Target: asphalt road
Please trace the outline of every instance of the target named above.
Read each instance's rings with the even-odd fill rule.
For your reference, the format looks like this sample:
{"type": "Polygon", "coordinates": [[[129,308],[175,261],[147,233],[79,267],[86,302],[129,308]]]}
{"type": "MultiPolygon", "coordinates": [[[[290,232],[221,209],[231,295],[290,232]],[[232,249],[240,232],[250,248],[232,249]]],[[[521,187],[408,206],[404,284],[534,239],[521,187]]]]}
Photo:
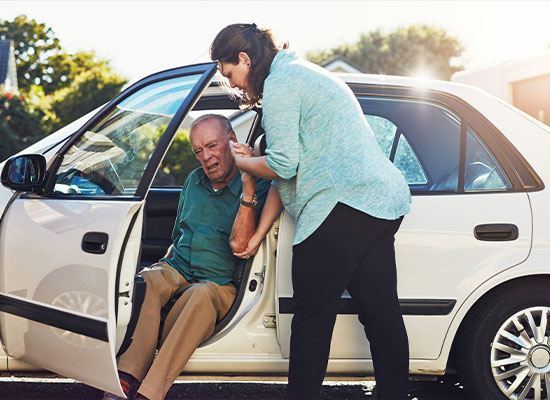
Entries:
{"type": "MultiPolygon", "coordinates": [[[[219,400],[264,399],[283,399],[285,384],[280,382],[267,383],[233,382],[221,382],[199,383],[183,381],[174,385],[168,394],[167,400],[176,399],[219,400]]],[[[82,384],[53,379],[46,382],[30,381],[11,381],[5,377],[0,382],[0,400],[55,400],[68,399],[91,400],[102,400],[102,392],[82,384]]],[[[420,400],[470,400],[458,382],[437,380],[426,382],[417,381],[410,384],[410,398],[420,400]]],[[[375,385],[371,382],[331,382],[323,387],[321,399],[326,400],[361,399],[373,399],[372,390],[375,385]]]]}

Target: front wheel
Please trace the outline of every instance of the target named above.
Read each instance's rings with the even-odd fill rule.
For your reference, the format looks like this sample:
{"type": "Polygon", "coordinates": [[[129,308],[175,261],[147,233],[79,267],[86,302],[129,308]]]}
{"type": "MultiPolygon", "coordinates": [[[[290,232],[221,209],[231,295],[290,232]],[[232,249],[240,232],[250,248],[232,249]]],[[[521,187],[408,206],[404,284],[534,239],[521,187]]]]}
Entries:
{"type": "Polygon", "coordinates": [[[465,387],[478,399],[550,400],[550,283],[543,281],[523,281],[493,292],[476,308],[461,330],[458,340],[457,359],[461,376],[465,387]]]}

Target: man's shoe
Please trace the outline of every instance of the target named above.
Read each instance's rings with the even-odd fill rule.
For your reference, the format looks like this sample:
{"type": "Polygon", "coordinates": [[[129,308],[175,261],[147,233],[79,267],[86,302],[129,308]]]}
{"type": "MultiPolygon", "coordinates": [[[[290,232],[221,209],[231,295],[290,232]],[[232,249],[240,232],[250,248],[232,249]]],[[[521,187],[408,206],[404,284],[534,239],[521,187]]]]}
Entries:
{"type": "MultiPolygon", "coordinates": [[[[135,378],[132,375],[119,371],[119,377],[121,386],[125,395],[128,400],[133,400],[141,383],[135,378]]],[[[112,393],[104,392],[103,400],[124,400],[124,398],[113,394],[112,393]]]]}
{"type": "Polygon", "coordinates": [[[104,392],[103,396],[103,400],[124,400],[124,398],[111,393],[105,392],[104,392]]]}

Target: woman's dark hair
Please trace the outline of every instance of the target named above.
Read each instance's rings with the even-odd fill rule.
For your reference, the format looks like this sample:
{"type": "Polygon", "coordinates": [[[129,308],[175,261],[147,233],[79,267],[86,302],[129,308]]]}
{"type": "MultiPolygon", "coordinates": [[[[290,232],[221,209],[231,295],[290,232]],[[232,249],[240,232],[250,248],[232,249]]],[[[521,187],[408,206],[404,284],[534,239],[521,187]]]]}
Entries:
{"type": "Polygon", "coordinates": [[[210,55],[212,60],[217,60],[221,63],[230,63],[236,65],[239,61],[238,54],[242,52],[246,53],[251,60],[250,69],[248,73],[248,90],[245,92],[238,91],[238,96],[241,98],[240,103],[244,108],[252,108],[253,106],[261,103],[264,82],[269,73],[272,61],[277,53],[281,48],[288,49],[288,42],[280,45],[276,42],[274,35],[270,29],[259,28],[254,24],[232,24],[227,26],[218,33],[211,45],[210,50],[210,55]]]}

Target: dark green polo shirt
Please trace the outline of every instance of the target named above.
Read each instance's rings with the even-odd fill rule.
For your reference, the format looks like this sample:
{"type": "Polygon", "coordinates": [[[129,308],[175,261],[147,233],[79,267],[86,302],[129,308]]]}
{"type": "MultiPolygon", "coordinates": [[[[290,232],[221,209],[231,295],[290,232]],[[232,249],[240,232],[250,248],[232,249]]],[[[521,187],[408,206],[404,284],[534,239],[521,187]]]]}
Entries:
{"type": "MultiPolygon", "coordinates": [[[[214,191],[208,178],[201,167],[190,173],[181,192],[177,216],[172,235],[173,247],[173,256],[169,259],[163,259],[182,274],[188,280],[208,280],[224,285],[231,281],[238,259],[233,255],[229,244],[229,240],[234,220],[240,205],[239,198],[242,191],[242,185],[240,173],[235,174],[229,184],[218,191],[214,191]]],[[[269,181],[258,179],[256,186],[256,193],[258,200],[258,204],[255,208],[256,220],[262,208],[270,185],[269,181]]]]}

